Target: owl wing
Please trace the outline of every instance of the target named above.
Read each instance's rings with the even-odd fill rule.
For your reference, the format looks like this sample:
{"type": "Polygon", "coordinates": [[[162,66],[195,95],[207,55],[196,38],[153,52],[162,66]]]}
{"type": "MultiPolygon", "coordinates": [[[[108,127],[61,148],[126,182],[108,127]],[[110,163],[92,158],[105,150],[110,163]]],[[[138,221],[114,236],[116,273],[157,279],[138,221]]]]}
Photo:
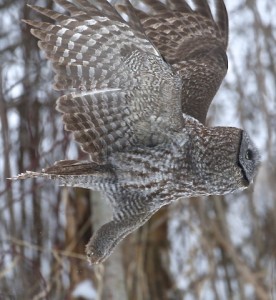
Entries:
{"type": "Polygon", "coordinates": [[[37,21],[24,21],[33,27],[31,33],[39,39],[39,47],[45,52],[48,59],[52,62],[55,73],[54,89],[71,91],[57,100],[57,109],[63,113],[63,119],[66,129],[73,132],[74,137],[84,151],[89,153],[92,160],[99,163],[104,162],[109,153],[136,145],[152,145],[164,142],[167,138],[167,131],[177,131],[181,129],[183,120],[181,109],[181,79],[162,58],[158,51],[146,37],[138,23],[132,22],[128,23],[122,19],[116,10],[105,0],[97,1],[77,0],[72,3],[65,0],[54,0],[69,12],[70,16],[37,6],[30,6],[37,12],[55,21],[55,24],[37,21]],[[167,99],[172,100],[169,106],[167,99]]]}
{"type": "Polygon", "coordinates": [[[228,42],[228,18],[226,9],[223,0],[215,0],[216,16],[216,22],[213,17],[209,6],[207,0],[192,0],[195,7],[193,10],[184,0],[168,0],[166,5],[159,1],[147,0],[142,0],[143,4],[147,7],[147,13],[137,10],[136,12],[140,19],[142,25],[146,34],[159,51],[166,61],[172,65],[174,69],[180,72],[182,81],[182,111],[204,123],[209,106],[227,71],[227,59],[226,50],[228,42]]]}

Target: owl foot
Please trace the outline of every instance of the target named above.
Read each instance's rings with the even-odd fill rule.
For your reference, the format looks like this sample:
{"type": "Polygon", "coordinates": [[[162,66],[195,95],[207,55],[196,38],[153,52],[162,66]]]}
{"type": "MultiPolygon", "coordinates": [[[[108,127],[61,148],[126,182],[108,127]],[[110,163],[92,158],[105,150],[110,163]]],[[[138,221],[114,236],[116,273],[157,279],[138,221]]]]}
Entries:
{"type": "Polygon", "coordinates": [[[85,252],[86,252],[88,262],[91,264],[97,264],[102,263],[105,259],[106,258],[104,254],[99,251],[99,249],[95,246],[97,245],[93,245],[92,240],[92,238],[89,243],[86,246],[85,252]]]}

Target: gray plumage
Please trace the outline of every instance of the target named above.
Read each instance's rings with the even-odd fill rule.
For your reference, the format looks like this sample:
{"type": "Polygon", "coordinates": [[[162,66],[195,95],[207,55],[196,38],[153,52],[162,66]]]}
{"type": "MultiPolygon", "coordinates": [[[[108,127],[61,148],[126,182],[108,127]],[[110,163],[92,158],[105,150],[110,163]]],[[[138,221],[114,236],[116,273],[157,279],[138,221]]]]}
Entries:
{"type": "Polygon", "coordinates": [[[53,88],[69,91],[57,100],[57,109],[62,113],[66,129],[73,132],[74,137],[84,151],[90,155],[90,161],[60,161],[40,172],[28,172],[18,175],[16,179],[40,177],[56,180],[60,185],[81,187],[102,191],[113,206],[113,220],[101,227],[93,236],[87,246],[86,252],[91,263],[103,262],[118,243],[128,234],[143,224],[160,208],[179,198],[202,195],[224,194],[245,188],[252,182],[259,164],[259,154],[246,132],[238,128],[224,127],[209,128],[204,125],[209,106],[227,70],[228,19],[223,0],[215,1],[217,15],[214,19],[206,0],[194,0],[195,8],[191,8],[185,1],[170,0],[166,5],[158,1],[148,0],[141,1],[148,7],[146,14],[125,1],[115,8],[106,1],[75,0],[74,4],[64,0],[55,0],[70,12],[70,17],[35,5],[30,7],[53,20],[56,24],[34,21],[24,21],[32,26],[31,33],[40,40],[39,45],[52,63],[56,74],[53,88]],[[128,15],[128,21],[123,20],[119,13],[128,15]]]}

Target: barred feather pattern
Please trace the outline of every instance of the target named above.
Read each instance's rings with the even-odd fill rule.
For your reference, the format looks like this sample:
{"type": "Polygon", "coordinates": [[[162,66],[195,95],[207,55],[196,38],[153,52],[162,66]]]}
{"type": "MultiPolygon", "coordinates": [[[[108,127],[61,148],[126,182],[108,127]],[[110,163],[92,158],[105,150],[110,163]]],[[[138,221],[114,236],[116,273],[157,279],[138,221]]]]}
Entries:
{"type": "Polygon", "coordinates": [[[113,218],[94,234],[85,249],[90,263],[102,263],[124,237],[142,225],[161,207],[179,198],[203,195],[224,194],[246,188],[253,180],[259,164],[259,153],[246,132],[238,128],[224,127],[207,128],[204,124],[209,106],[227,70],[228,17],[223,0],[215,0],[217,15],[213,15],[206,0],[194,0],[194,9],[186,1],[169,0],[166,5],[160,1],[146,0],[141,1],[147,8],[145,12],[131,5],[128,0],[120,1],[115,8],[107,0],[54,0],[69,12],[70,16],[37,6],[30,6],[37,12],[49,18],[51,22],[25,20],[32,28],[30,32],[39,39],[39,45],[53,65],[55,73],[54,88],[67,92],[57,99],[57,110],[62,113],[65,129],[71,131],[83,150],[91,156],[89,161],[68,160],[60,161],[40,172],[27,171],[12,179],[41,178],[55,180],[59,185],[88,188],[103,192],[113,207],[113,218]],[[121,15],[127,16],[126,21],[121,15]]]}
{"type": "Polygon", "coordinates": [[[51,60],[56,73],[54,87],[58,90],[72,89],[71,93],[60,97],[57,102],[57,109],[64,114],[63,120],[67,130],[73,131],[75,140],[81,144],[82,150],[89,153],[92,160],[99,163],[106,161],[109,153],[136,144],[154,144],[168,139],[164,130],[169,122],[171,130],[179,131],[182,127],[183,121],[180,96],[181,84],[180,79],[163,60],[156,49],[149,41],[144,34],[131,28],[106,1],[94,3],[103,9],[107,9],[104,13],[95,6],[84,0],[75,2],[77,6],[64,0],[57,1],[71,12],[71,17],[41,7],[31,6],[34,10],[56,21],[55,25],[46,22],[30,21],[24,21],[34,27],[30,32],[39,39],[39,46],[46,54],[47,58],[51,60]],[[168,107],[166,99],[171,99],[173,106],[168,107]]]}
{"type": "Polygon", "coordinates": [[[147,0],[143,2],[150,8],[147,14],[138,12],[146,34],[159,51],[166,61],[172,65],[174,69],[180,72],[183,87],[182,100],[182,111],[187,114],[199,120],[204,124],[210,103],[215,95],[227,70],[227,61],[226,50],[228,42],[228,20],[227,13],[223,0],[218,0],[215,2],[217,14],[215,20],[213,17],[207,1],[205,0],[199,0],[193,1],[195,5],[194,10],[184,1],[169,0],[167,6],[158,1],[147,0]],[[198,83],[206,85],[200,89],[198,83]]]}

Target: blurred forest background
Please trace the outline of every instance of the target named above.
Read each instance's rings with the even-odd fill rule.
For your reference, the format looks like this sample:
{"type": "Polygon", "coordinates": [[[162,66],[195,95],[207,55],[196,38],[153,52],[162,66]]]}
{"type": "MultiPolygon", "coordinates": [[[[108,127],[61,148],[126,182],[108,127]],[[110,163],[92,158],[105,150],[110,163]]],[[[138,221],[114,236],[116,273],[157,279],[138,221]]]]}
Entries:
{"type": "Polygon", "coordinates": [[[20,19],[33,19],[37,17],[25,4],[29,3],[51,8],[56,7],[51,0],[39,1],[19,1],[0,0],[0,11],[0,170],[0,299],[73,299],[190,300],[222,300],[226,299],[257,300],[276,299],[276,18],[275,0],[225,0],[230,20],[229,72],[211,108],[208,119],[209,125],[239,126],[247,130],[262,153],[262,163],[254,186],[244,192],[218,197],[184,199],[160,211],[144,226],[125,240],[103,266],[89,266],[84,255],[84,248],[94,230],[109,215],[108,206],[99,195],[83,189],[60,188],[51,183],[41,180],[32,180],[12,182],[5,179],[27,170],[38,170],[60,159],[84,158],[68,134],[64,132],[61,117],[55,110],[55,101],[59,94],[52,90],[51,83],[53,76],[51,68],[38,48],[36,39],[30,35],[28,27],[20,19]]]}

